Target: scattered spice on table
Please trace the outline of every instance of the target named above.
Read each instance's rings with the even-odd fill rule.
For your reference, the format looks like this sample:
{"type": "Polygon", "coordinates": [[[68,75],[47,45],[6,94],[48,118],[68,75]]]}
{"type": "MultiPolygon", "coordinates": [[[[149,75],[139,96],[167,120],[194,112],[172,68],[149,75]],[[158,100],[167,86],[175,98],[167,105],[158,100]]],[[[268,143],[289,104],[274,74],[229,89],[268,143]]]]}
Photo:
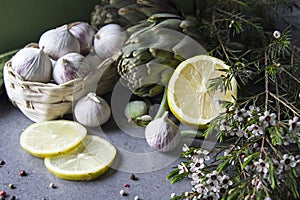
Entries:
{"type": "Polygon", "coordinates": [[[56,187],[57,186],[53,184],[55,183],[50,183],[49,187],[55,189],[56,187]]]}
{"type": "Polygon", "coordinates": [[[5,164],[5,161],[0,159],[0,166],[5,164]]]}
{"type": "Polygon", "coordinates": [[[15,188],[14,184],[11,183],[8,185],[10,189],[15,189],[15,188]]]}
{"type": "Polygon", "coordinates": [[[138,180],[136,176],[133,174],[130,176],[131,181],[132,180],[138,180]]]}
{"type": "Polygon", "coordinates": [[[120,190],[120,195],[122,196],[126,196],[127,194],[124,190],[120,190]]]}
{"type": "Polygon", "coordinates": [[[27,174],[25,170],[20,170],[19,173],[20,176],[26,176],[27,174]]]}
{"type": "Polygon", "coordinates": [[[10,200],[16,200],[16,195],[15,197],[14,195],[10,197],[10,200]]]}
{"type": "Polygon", "coordinates": [[[6,196],[6,192],[3,190],[0,191],[0,196],[3,198],[7,197],[6,196]]]}

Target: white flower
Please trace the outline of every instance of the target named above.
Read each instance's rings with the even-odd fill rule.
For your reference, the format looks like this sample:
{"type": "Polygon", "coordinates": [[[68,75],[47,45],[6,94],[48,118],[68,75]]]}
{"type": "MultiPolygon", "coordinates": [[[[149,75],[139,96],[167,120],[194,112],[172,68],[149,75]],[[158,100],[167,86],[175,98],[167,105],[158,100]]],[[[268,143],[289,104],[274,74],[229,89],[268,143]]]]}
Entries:
{"type": "Polygon", "coordinates": [[[209,200],[218,200],[220,197],[221,196],[217,193],[211,192],[207,195],[204,195],[204,199],[209,200]]]}
{"type": "Polygon", "coordinates": [[[171,198],[173,198],[177,195],[174,193],[173,193],[171,194],[171,198]]]}
{"type": "Polygon", "coordinates": [[[206,161],[210,160],[209,153],[207,150],[198,150],[194,153],[197,155],[194,155],[192,159],[194,163],[195,162],[204,163],[204,161],[206,161]]]}
{"type": "Polygon", "coordinates": [[[252,117],[257,114],[260,110],[260,108],[255,106],[256,105],[251,105],[250,107],[249,105],[249,110],[247,112],[248,116],[252,117]]]}
{"type": "Polygon", "coordinates": [[[193,173],[190,175],[188,176],[192,179],[191,184],[192,185],[196,185],[201,182],[202,182],[202,177],[205,175],[201,172],[196,172],[198,173],[193,173]]]}
{"type": "Polygon", "coordinates": [[[200,183],[196,185],[195,184],[194,189],[195,191],[200,194],[207,195],[209,191],[209,190],[204,184],[200,183]]]}
{"type": "Polygon", "coordinates": [[[296,143],[296,141],[292,138],[291,137],[289,134],[284,135],[286,136],[282,136],[283,144],[287,146],[288,145],[296,143]]]}
{"type": "Polygon", "coordinates": [[[284,153],[283,158],[280,162],[280,164],[282,164],[284,166],[285,170],[290,170],[288,169],[293,168],[297,165],[297,161],[295,161],[295,157],[292,155],[285,154],[284,153]]]}
{"type": "Polygon", "coordinates": [[[277,39],[281,37],[281,35],[280,31],[277,31],[277,30],[273,32],[273,36],[276,40],[277,39]]]}
{"type": "Polygon", "coordinates": [[[189,192],[185,192],[184,196],[185,194],[185,197],[188,197],[190,193],[189,192]]]}
{"type": "Polygon", "coordinates": [[[233,119],[240,122],[244,120],[244,117],[247,117],[247,114],[246,109],[242,108],[243,109],[239,109],[235,110],[233,117],[233,119]]]}
{"type": "Polygon", "coordinates": [[[227,189],[229,189],[227,188],[233,184],[233,183],[230,179],[230,177],[226,175],[222,175],[224,176],[220,176],[218,177],[219,183],[220,183],[222,188],[227,189]]]}
{"type": "Polygon", "coordinates": [[[227,121],[224,119],[223,118],[220,122],[220,126],[219,127],[220,131],[223,131],[228,132],[230,130],[230,126],[228,126],[227,121]]]}
{"type": "Polygon", "coordinates": [[[208,178],[206,182],[206,184],[208,184],[209,185],[211,189],[216,191],[219,187],[219,183],[218,181],[219,175],[217,171],[215,169],[213,172],[206,175],[207,179],[208,178]]]}
{"type": "Polygon", "coordinates": [[[255,166],[257,171],[259,172],[263,172],[264,174],[268,173],[269,169],[269,163],[266,163],[264,160],[260,159],[258,161],[254,162],[254,166],[255,166]]]}
{"type": "Polygon", "coordinates": [[[273,200],[269,197],[267,197],[263,200],[273,200]]]}
{"type": "Polygon", "coordinates": [[[205,166],[203,162],[193,162],[189,164],[190,168],[190,171],[194,173],[196,173],[201,172],[201,168],[202,170],[205,166]]]}
{"type": "Polygon", "coordinates": [[[182,161],[182,163],[178,165],[178,169],[180,169],[179,174],[181,174],[189,172],[189,171],[184,163],[182,161]]]}
{"type": "Polygon", "coordinates": [[[264,134],[264,132],[261,126],[260,126],[256,124],[253,124],[247,127],[248,132],[249,131],[252,132],[254,136],[259,136],[264,134]]]}
{"type": "Polygon", "coordinates": [[[230,149],[226,149],[224,152],[224,156],[227,157],[229,157],[233,155],[229,153],[232,151],[230,149]]]}
{"type": "Polygon", "coordinates": [[[275,125],[276,123],[276,117],[277,117],[275,113],[271,113],[271,115],[269,111],[265,111],[264,114],[264,116],[259,117],[259,121],[261,122],[264,127],[267,127],[271,125],[275,125]]]}
{"type": "Polygon", "coordinates": [[[289,130],[295,133],[298,133],[299,132],[300,122],[298,117],[296,115],[294,118],[289,120],[289,126],[290,124],[289,130]]]}
{"type": "Polygon", "coordinates": [[[185,143],[183,147],[182,146],[182,151],[185,152],[189,151],[190,150],[189,145],[188,147],[185,143]]]}
{"type": "Polygon", "coordinates": [[[236,128],[233,128],[231,133],[229,134],[232,136],[237,135],[235,136],[241,137],[245,136],[247,138],[248,135],[247,134],[244,130],[242,130],[240,126],[236,128]]]}
{"type": "Polygon", "coordinates": [[[280,162],[274,159],[273,160],[273,166],[275,170],[276,175],[278,175],[282,174],[283,170],[283,166],[284,165],[280,164],[280,162]]]}

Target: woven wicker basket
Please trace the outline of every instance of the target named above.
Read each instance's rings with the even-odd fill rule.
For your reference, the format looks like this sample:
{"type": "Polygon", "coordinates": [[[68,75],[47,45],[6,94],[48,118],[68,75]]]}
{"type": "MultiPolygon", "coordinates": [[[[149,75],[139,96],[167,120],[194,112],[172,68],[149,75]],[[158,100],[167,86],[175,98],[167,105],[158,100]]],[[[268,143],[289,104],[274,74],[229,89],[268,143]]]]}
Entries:
{"type": "Polygon", "coordinates": [[[60,118],[67,114],[71,114],[75,102],[88,93],[96,91],[100,78],[107,69],[110,68],[114,60],[110,58],[101,63],[95,70],[91,72],[83,79],[76,79],[60,85],[52,83],[42,83],[25,81],[16,73],[14,71],[11,66],[11,61],[7,62],[4,67],[4,82],[7,94],[12,103],[17,107],[29,118],[34,122],[50,120],[60,118]]]}

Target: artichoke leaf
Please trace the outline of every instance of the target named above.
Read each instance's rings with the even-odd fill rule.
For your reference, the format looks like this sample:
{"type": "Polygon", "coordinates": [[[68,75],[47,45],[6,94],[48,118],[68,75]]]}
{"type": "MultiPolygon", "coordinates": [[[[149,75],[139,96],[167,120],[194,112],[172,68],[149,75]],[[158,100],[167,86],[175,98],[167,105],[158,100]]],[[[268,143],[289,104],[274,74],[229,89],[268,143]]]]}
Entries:
{"type": "Polygon", "coordinates": [[[156,14],[155,14],[149,17],[148,20],[149,21],[154,23],[158,23],[163,21],[167,19],[184,19],[180,16],[175,14],[169,13],[158,13],[156,14]]]}
{"type": "Polygon", "coordinates": [[[134,4],[132,4],[127,6],[126,6],[119,9],[118,12],[119,15],[122,16],[133,23],[133,24],[137,24],[140,21],[148,17],[138,10],[138,5],[134,4]]]}
{"type": "MultiPolygon", "coordinates": [[[[109,3],[111,5],[122,7],[128,5],[133,4],[137,1],[135,0],[110,0],[109,3]]],[[[107,2],[106,4],[108,4],[107,2]]]]}
{"type": "Polygon", "coordinates": [[[141,5],[143,5],[149,7],[157,8],[167,11],[165,10],[170,10],[172,12],[176,11],[176,9],[173,3],[169,0],[137,0],[136,2],[141,5]]]}
{"type": "Polygon", "coordinates": [[[180,27],[180,25],[182,21],[181,19],[168,19],[166,20],[165,20],[156,25],[151,29],[154,30],[155,30],[163,28],[172,29],[172,30],[181,32],[183,30],[180,27]]]}

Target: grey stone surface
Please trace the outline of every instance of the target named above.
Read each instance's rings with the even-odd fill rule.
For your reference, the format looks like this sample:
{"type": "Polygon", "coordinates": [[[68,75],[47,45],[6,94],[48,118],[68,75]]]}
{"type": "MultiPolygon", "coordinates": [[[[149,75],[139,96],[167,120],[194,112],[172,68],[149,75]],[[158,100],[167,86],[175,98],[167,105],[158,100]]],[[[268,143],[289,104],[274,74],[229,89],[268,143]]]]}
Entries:
{"type": "Polygon", "coordinates": [[[176,155],[171,155],[165,157],[167,158],[172,157],[171,161],[162,162],[160,153],[152,158],[147,159],[148,153],[151,152],[144,138],[134,137],[119,130],[112,119],[103,126],[103,130],[99,129],[89,130],[89,134],[99,134],[111,141],[118,148],[118,156],[113,166],[104,174],[95,180],[88,182],[82,182],[62,180],[56,177],[47,170],[43,163],[43,159],[34,157],[23,150],[19,144],[19,137],[23,130],[33,122],[26,117],[21,111],[12,105],[5,94],[0,95],[0,158],[6,162],[0,168],[0,190],[6,190],[8,200],[14,194],[18,199],[43,200],[41,199],[54,200],[59,200],[82,199],[86,200],[99,199],[111,199],[116,200],[129,199],[133,200],[135,196],[139,196],[141,200],[163,200],[170,199],[171,192],[180,193],[190,189],[190,184],[188,180],[172,185],[165,178],[173,166],[177,165],[180,161],[176,155]],[[141,154],[145,153],[144,159],[135,160],[130,158],[128,162],[127,152],[131,152],[141,154]],[[24,177],[19,176],[19,170],[24,170],[29,174],[24,177]],[[123,189],[128,193],[128,196],[121,197],[119,192],[123,189]],[[139,180],[134,181],[129,178],[133,172],[139,180]],[[139,166],[141,162],[150,167],[143,171],[143,166],[139,166]],[[58,187],[54,189],[49,187],[50,183],[53,183],[58,187]],[[8,188],[10,183],[15,185],[15,189],[8,188]],[[126,166],[126,162],[131,164],[131,170],[126,166]],[[130,184],[130,188],[125,188],[123,184],[130,184]],[[160,167],[155,168],[157,162],[160,167]]]}

